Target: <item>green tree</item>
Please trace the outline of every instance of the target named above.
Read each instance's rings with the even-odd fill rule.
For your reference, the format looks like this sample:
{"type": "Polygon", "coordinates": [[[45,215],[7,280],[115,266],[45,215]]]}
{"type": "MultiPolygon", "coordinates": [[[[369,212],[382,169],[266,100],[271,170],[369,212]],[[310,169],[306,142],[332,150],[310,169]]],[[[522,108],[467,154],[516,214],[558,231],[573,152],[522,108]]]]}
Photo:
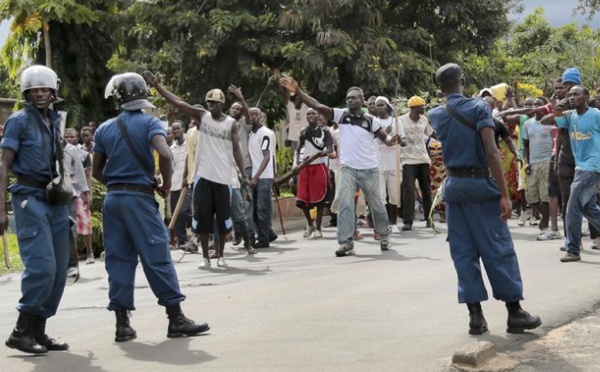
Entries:
{"type": "Polygon", "coordinates": [[[111,73],[106,66],[108,60],[122,42],[123,21],[119,15],[120,10],[128,5],[126,1],[114,0],[34,0],[11,0],[0,2],[0,16],[4,19],[13,18],[10,35],[2,51],[2,60],[13,80],[25,64],[30,62],[48,65],[56,71],[61,80],[61,95],[66,101],[58,107],[69,112],[68,120],[70,126],[80,127],[87,120],[101,120],[114,113],[114,109],[103,99],[104,85],[111,73]]]}
{"type": "Polygon", "coordinates": [[[252,104],[259,102],[262,108],[267,108],[273,119],[281,115],[278,93],[272,79],[273,70],[277,68],[293,76],[325,102],[334,105],[343,105],[343,92],[351,85],[361,85],[368,94],[408,95],[436,88],[431,78],[439,64],[458,59],[458,51],[484,53],[494,45],[494,40],[510,28],[506,13],[519,2],[484,2],[469,0],[422,1],[354,0],[298,0],[276,1],[207,0],[200,3],[192,0],[159,0],[134,3],[126,13],[138,22],[129,32],[125,46],[110,59],[109,66],[115,71],[152,69],[162,74],[165,84],[185,99],[194,103],[202,102],[204,93],[214,87],[224,87],[231,83],[241,86],[252,104]]]}

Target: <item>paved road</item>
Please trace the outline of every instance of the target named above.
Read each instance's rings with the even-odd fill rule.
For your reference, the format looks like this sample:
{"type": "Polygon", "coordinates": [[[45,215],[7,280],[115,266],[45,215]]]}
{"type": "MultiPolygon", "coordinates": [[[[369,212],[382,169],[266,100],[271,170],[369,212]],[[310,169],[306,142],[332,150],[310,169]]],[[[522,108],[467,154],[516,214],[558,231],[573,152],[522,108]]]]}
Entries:
{"type": "MultiPolygon", "coordinates": [[[[43,357],[32,357],[0,346],[0,371],[163,371],[177,369],[183,371],[445,371],[454,350],[476,340],[492,341],[500,350],[513,354],[523,353],[527,342],[539,341],[551,330],[591,310],[600,300],[598,285],[600,253],[587,249],[580,263],[560,263],[559,241],[536,242],[537,228],[516,226],[516,219],[510,223],[517,249],[525,285],[524,308],[541,316],[544,323],[540,329],[525,335],[509,335],[505,333],[506,312],[503,303],[493,300],[483,304],[491,332],[477,338],[467,335],[467,310],[456,303],[456,278],[443,232],[435,237],[422,221],[413,230],[394,237],[392,250],[382,254],[368,229],[363,229],[366,238],[356,244],[356,257],[335,258],[336,241],[334,229],[325,229],[323,241],[306,241],[299,230],[282,237],[272,248],[250,257],[228,246],[225,251],[231,268],[198,271],[199,255],[186,256],[177,267],[182,287],[188,298],[182,305],[186,315],[198,321],[208,321],[212,329],[207,335],[181,339],[166,339],[167,320],[163,308],[158,306],[140,268],[137,275],[136,308],[131,321],[138,334],[136,341],[114,344],[114,316],[104,309],[107,302],[107,277],[102,263],[82,267],[82,280],[66,289],[59,314],[49,322],[48,331],[71,344],[70,352],[55,352],[43,357]]],[[[19,275],[0,276],[0,289],[3,295],[0,310],[0,338],[7,338],[17,316],[13,306],[19,298],[19,275]]],[[[562,358],[563,365],[577,371],[576,363],[562,358]]]]}

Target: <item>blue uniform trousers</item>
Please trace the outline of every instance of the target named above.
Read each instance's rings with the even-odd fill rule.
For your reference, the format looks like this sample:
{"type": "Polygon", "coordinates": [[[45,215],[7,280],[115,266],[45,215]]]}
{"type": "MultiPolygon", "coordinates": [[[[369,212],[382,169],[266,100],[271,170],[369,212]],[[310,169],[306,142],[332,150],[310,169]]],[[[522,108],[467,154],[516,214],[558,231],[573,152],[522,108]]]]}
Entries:
{"type": "Polygon", "coordinates": [[[480,259],[483,263],[493,290],[493,295],[496,299],[507,302],[515,302],[523,299],[522,282],[518,263],[510,233],[506,222],[500,219],[501,210],[499,200],[494,200],[478,203],[446,203],[449,242],[451,254],[458,277],[458,303],[472,303],[484,301],[488,299],[481,272],[480,259]]]}
{"type": "Polygon", "coordinates": [[[18,312],[32,314],[45,318],[55,315],[64,291],[66,280],[69,255],[69,223],[67,206],[51,205],[34,195],[17,193],[12,195],[12,205],[15,216],[19,250],[25,269],[22,275],[21,289],[22,296],[17,307],[18,312]]]}
{"type": "Polygon", "coordinates": [[[153,292],[158,299],[158,304],[163,306],[176,304],[186,299],[180,290],[176,273],[168,246],[168,233],[158,209],[158,205],[153,197],[139,192],[123,191],[114,191],[107,194],[103,207],[103,225],[105,249],[105,263],[107,272],[109,276],[109,301],[108,310],[135,310],[134,303],[134,294],[135,274],[139,256],[146,277],[153,292]]]}

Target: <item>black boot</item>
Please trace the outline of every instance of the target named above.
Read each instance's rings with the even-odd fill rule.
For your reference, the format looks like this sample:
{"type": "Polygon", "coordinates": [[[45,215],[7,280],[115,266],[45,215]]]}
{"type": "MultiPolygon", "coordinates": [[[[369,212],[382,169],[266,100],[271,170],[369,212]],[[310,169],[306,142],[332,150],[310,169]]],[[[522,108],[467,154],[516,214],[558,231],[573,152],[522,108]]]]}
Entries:
{"type": "Polygon", "coordinates": [[[469,326],[469,334],[474,335],[480,335],[488,331],[487,323],[484,317],[480,303],[468,303],[467,306],[469,310],[469,319],[470,317],[469,326]]]}
{"type": "Polygon", "coordinates": [[[532,315],[522,309],[518,301],[511,303],[506,303],[506,305],[508,312],[507,329],[507,333],[516,334],[522,333],[526,330],[530,330],[539,327],[542,323],[540,317],[536,315],[532,315]]]}
{"type": "Polygon", "coordinates": [[[179,304],[165,306],[169,321],[167,338],[171,338],[187,336],[193,336],[210,330],[209,324],[205,323],[199,324],[190,319],[186,318],[182,312],[179,304]]]}
{"type": "Polygon", "coordinates": [[[63,351],[69,349],[69,345],[66,343],[59,342],[54,339],[49,337],[45,332],[47,319],[42,317],[35,317],[35,321],[33,329],[33,335],[37,343],[46,347],[48,351],[63,351]]]}
{"type": "Polygon", "coordinates": [[[129,310],[115,310],[116,320],[116,325],[115,342],[123,342],[131,340],[137,337],[136,331],[130,326],[129,319],[129,310]]]}
{"type": "Polygon", "coordinates": [[[25,353],[40,354],[44,354],[48,352],[48,350],[45,346],[41,345],[34,339],[32,331],[35,320],[35,316],[30,314],[20,313],[16,326],[11,334],[5,343],[10,348],[17,349],[25,353]]]}

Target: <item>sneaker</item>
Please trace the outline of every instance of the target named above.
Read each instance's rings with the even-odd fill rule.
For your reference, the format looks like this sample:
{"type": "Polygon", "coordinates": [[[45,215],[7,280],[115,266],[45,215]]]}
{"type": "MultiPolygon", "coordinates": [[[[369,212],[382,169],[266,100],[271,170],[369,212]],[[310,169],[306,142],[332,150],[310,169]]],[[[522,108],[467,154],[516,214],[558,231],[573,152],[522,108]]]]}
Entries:
{"type": "Polygon", "coordinates": [[[362,240],[363,238],[363,237],[360,232],[359,230],[356,230],[353,235],[353,240],[362,240]]]}
{"type": "Polygon", "coordinates": [[[228,268],[229,266],[226,261],[225,261],[223,257],[219,257],[217,261],[217,266],[223,268],[228,268]]]}
{"type": "Polygon", "coordinates": [[[79,274],[79,272],[77,268],[75,267],[70,267],[67,272],[67,277],[72,278],[74,278],[78,276],[79,274]]]}
{"type": "Polygon", "coordinates": [[[581,260],[580,255],[571,253],[568,253],[559,260],[562,262],[570,262],[579,261],[581,260]]]}
{"type": "Polygon", "coordinates": [[[401,230],[399,226],[395,224],[392,224],[391,227],[391,233],[393,233],[400,234],[401,230]]]}
{"type": "Polygon", "coordinates": [[[541,231],[537,238],[538,241],[544,241],[556,239],[561,239],[562,237],[559,231],[554,231],[549,228],[546,229],[542,231],[541,231]]]}
{"type": "Polygon", "coordinates": [[[536,217],[532,215],[529,220],[529,225],[532,226],[537,226],[539,223],[539,221],[535,218],[536,217]]]}
{"type": "Polygon", "coordinates": [[[95,260],[94,256],[88,256],[86,260],[86,264],[95,264],[95,260]]]}
{"type": "Polygon", "coordinates": [[[600,237],[598,237],[593,239],[593,246],[592,244],[591,249],[596,250],[600,250],[600,237]]]}
{"type": "Polygon", "coordinates": [[[322,232],[319,230],[315,229],[308,238],[309,240],[313,240],[320,239],[323,237],[322,232]]]}
{"type": "Polygon", "coordinates": [[[519,217],[518,222],[518,226],[524,226],[528,219],[525,213],[523,211],[519,217]]]}
{"type": "Polygon", "coordinates": [[[381,251],[388,251],[390,245],[389,238],[382,238],[380,241],[380,247],[381,251]]]}
{"type": "Polygon", "coordinates": [[[211,262],[209,258],[203,258],[202,262],[199,264],[198,269],[203,270],[209,270],[211,267],[211,262]]]}
{"type": "Polygon", "coordinates": [[[315,225],[307,225],[305,229],[305,231],[303,235],[304,238],[309,238],[311,235],[316,229],[314,226],[315,225]]]}
{"type": "Polygon", "coordinates": [[[344,244],[345,245],[341,245],[335,253],[337,257],[342,257],[352,255],[355,253],[352,245],[344,244]]]}
{"type": "Polygon", "coordinates": [[[379,233],[375,232],[374,232],[373,236],[374,240],[378,241],[379,239],[380,241],[381,237],[379,233]]]}
{"type": "Polygon", "coordinates": [[[412,230],[412,224],[407,223],[403,223],[405,224],[402,227],[402,231],[408,231],[412,230]]]}

